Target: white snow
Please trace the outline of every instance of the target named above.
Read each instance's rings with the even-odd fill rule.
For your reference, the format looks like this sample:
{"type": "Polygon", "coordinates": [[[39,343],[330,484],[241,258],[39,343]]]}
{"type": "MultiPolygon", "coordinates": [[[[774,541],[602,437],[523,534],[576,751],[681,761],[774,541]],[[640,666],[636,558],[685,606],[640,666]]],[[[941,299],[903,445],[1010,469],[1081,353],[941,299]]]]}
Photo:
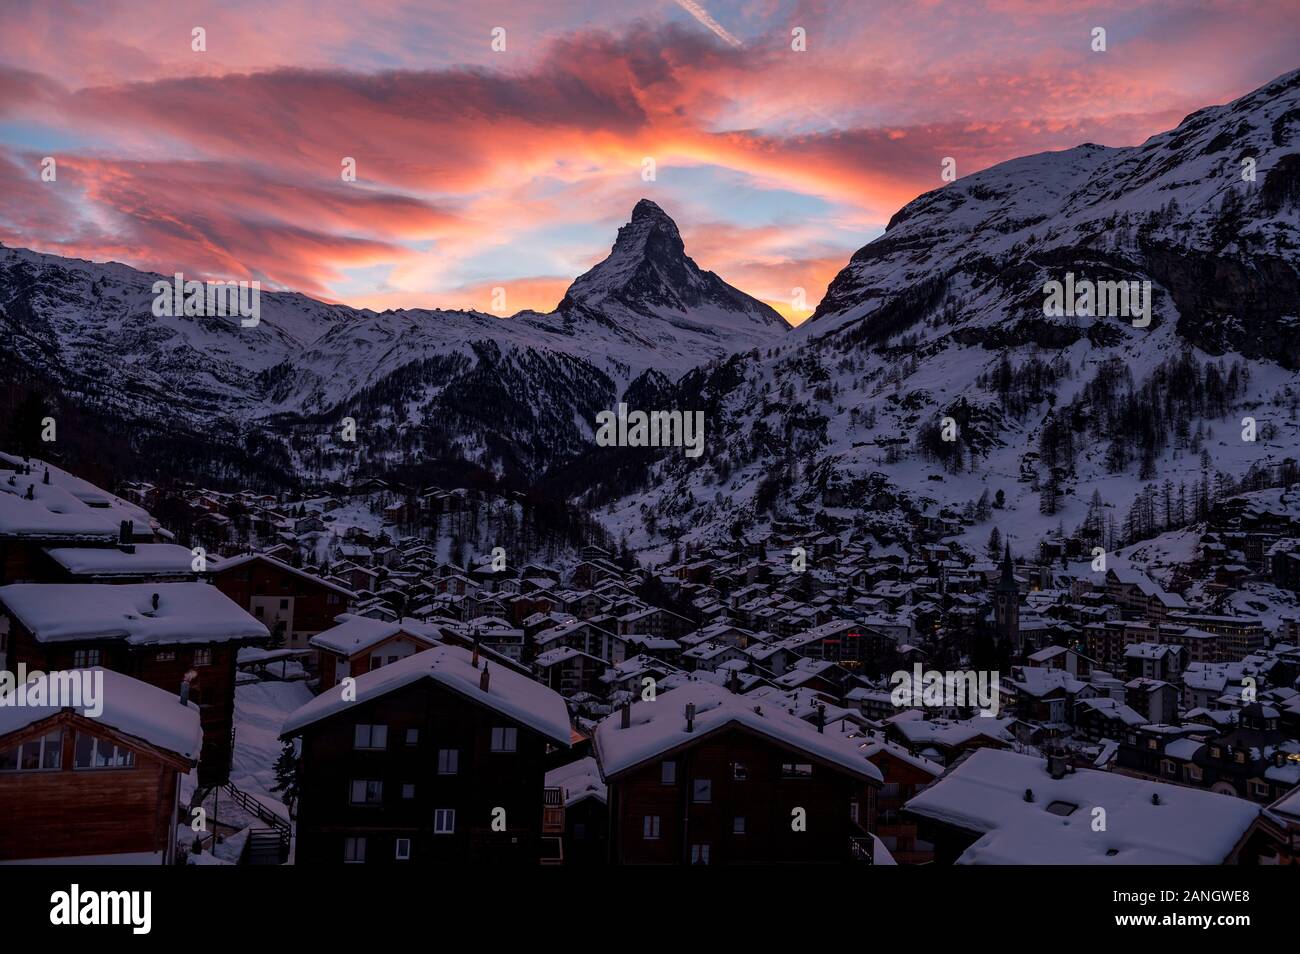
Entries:
{"type": "MultiPolygon", "coordinates": [[[[495,710],[567,748],[572,740],[569,716],[563,699],[559,694],[529,678],[500,665],[493,666],[480,656],[479,669],[471,664],[472,652],[455,646],[439,645],[357,677],[355,681],[356,702],[377,698],[427,678],[474,702],[495,710]],[[489,690],[485,692],[479,687],[483,666],[491,666],[489,690]]],[[[283,736],[294,735],[308,725],[346,710],[355,703],[344,699],[341,685],[322,694],[297,710],[286,720],[282,728],[283,736]]]]}
{"type": "Polygon", "coordinates": [[[598,724],[594,740],[598,760],[607,780],[679,747],[729,726],[736,726],[830,764],[857,777],[880,782],[883,778],[878,769],[864,758],[856,743],[839,736],[817,732],[816,727],[773,703],[759,702],[708,682],[687,682],[659,695],[654,700],[633,703],[630,728],[621,728],[622,712],[616,712],[598,724]],[[686,732],[685,706],[695,705],[693,731],[686,732]]]}
{"type": "Polygon", "coordinates": [[[269,637],[268,629],[212,585],[194,582],[130,584],[14,584],[0,588],[0,602],[41,642],[103,638],[121,638],[134,645],[186,642],[206,643],[269,637]],[[155,611],[151,600],[156,593],[160,600],[155,611]]]}
{"type": "Polygon", "coordinates": [[[1045,759],[986,748],[977,750],[945,777],[908,802],[905,811],[982,834],[958,860],[962,864],[1204,864],[1221,865],[1256,818],[1259,807],[1245,800],[1200,789],[1155,782],[1089,769],[1079,769],[1058,780],[1048,776],[1045,759]],[[1105,831],[1092,830],[1095,808],[1105,809],[1105,831]],[[1067,815],[1050,813],[1047,808],[1059,802],[1076,808],[1067,815]],[[1033,801],[1025,801],[1026,790],[1033,791],[1033,801]]]}
{"type": "MultiPolygon", "coordinates": [[[[85,716],[157,747],[196,761],[201,748],[202,738],[198,707],[192,702],[182,705],[178,696],[117,672],[97,667],[87,670],[103,680],[102,710],[98,716],[85,716]]],[[[61,707],[0,705],[0,738],[62,711],[61,707]]],[[[86,715],[84,706],[74,711],[86,715]]]]}

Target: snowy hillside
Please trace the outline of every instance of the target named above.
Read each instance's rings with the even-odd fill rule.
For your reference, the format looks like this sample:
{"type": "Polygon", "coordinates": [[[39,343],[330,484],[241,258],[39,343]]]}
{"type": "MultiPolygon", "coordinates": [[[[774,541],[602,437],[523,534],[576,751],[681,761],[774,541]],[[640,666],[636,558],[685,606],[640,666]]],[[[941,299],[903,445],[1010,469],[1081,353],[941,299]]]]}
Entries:
{"type": "Polygon", "coordinates": [[[1115,149],[1092,145],[1012,160],[922,196],[897,213],[884,235],[859,251],[835,279],[813,318],[793,331],[771,358],[736,357],[686,377],[677,391],[679,406],[706,409],[706,452],[698,461],[661,453],[649,473],[620,485],[596,480],[587,499],[608,506],[605,518],[645,546],[663,539],[640,528],[647,514],[691,539],[721,538],[745,526],[819,510],[895,540],[947,505],[968,519],[953,535],[973,550],[982,549],[994,525],[1026,554],[1045,536],[1090,524],[1092,540],[1112,546],[1165,528],[1189,521],[1204,501],[1269,477],[1300,445],[1300,272],[1300,75],[1297,71],[1229,105],[1202,110],[1138,147],[1115,149]],[[1043,286],[1068,272],[1080,279],[1151,282],[1152,322],[1136,328],[1129,317],[1046,316],[1043,286]],[[1246,416],[1255,418],[1255,441],[1242,438],[1246,416]],[[1254,159],[1254,181],[1241,174],[1254,159]],[[945,441],[944,417],[956,424],[945,441]]]}
{"type": "MultiPolygon", "coordinates": [[[[391,455],[398,431],[403,433],[401,453],[454,454],[490,469],[514,468],[528,474],[581,449],[589,439],[595,411],[610,406],[634,379],[651,369],[676,376],[714,357],[779,341],[789,328],[775,312],[700,269],[686,255],[675,225],[656,204],[641,201],[606,259],[577,281],[555,313],[524,312],[510,318],[466,311],[412,310],[376,312],[326,304],[297,294],[263,292],[259,324],[245,328],[236,317],[154,317],[152,284],[161,277],[130,269],[0,247],[0,338],[10,359],[43,375],[65,392],[129,420],[165,418],[170,427],[186,426],[197,432],[268,427],[294,440],[303,467],[324,459],[340,418],[351,415],[358,423],[358,442],[378,459],[391,455]]],[[[355,457],[366,449],[335,448],[355,457]]]]}

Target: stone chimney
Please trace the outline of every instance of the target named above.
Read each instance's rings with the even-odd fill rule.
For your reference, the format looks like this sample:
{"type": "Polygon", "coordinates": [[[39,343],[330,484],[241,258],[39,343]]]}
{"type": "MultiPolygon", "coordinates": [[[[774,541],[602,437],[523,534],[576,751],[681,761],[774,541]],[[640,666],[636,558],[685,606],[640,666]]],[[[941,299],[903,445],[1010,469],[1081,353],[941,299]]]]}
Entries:
{"type": "Polygon", "coordinates": [[[133,554],[135,551],[135,547],[132,541],[133,533],[133,522],[128,520],[122,520],[119,524],[119,532],[118,549],[124,553],[133,554]]]}

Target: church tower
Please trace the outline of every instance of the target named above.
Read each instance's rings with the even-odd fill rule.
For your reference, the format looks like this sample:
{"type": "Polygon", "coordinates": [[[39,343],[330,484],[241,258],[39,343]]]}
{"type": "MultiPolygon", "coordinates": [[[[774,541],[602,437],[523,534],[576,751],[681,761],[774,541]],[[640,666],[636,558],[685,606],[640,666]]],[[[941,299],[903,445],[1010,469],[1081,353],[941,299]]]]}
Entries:
{"type": "Polygon", "coordinates": [[[1001,567],[1001,576],[995,590],[994,600],[996,636],[1005,640],[1015,654],[1020,653],[1019,610],[1019,588],[1015,579],[1008,540],[1001,567]]]}

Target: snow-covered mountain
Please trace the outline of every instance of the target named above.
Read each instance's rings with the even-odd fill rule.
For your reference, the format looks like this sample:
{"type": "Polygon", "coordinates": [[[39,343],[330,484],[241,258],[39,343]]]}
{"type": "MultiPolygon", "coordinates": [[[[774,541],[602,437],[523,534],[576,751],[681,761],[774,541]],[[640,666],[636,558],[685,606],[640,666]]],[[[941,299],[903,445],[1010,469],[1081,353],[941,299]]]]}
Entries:
{"type": "Polygon", "coordinates": [[[476,312],[436,310],[373,311],[326,304],[295,293],[262,293],[259,324],[247,329],[235,317],[153,316],[153,275],[118,264],[99,264],[0,247],[0,338],[10,361],[40,374],[62,391],[128,420],[156,420],[200,434],[270,428],[292,442],[301,465],[310,470],[361,457],[452,455],[492,469],[513,469],[526,476],[589,446],[595,412],[612,404],[640,376],[673,378],[707,360],[780,340],[789,328],[775,311],[731,287],[687,258],[677,227],[656,204],[642,200],[620,232],[608,258],[577,280],[554,313],[523,312],[508,318],[476,312]],[[336,421],[347,415],[358,421],[356,447],[335,446],[336,421]]]}
{"type": "Polygon", "coordinates": [[[1300,388],[1300,73],[1295,71],[1230,104],[1199,110],[1172,130],[1131,148],[1085,146],[1008,161],[921,196],[896,213],[883,236],[860,249],[833,281],[812,319],[794,330],[770,358],[738,356],[686,376],[676,394],[677,406],[707,410],[706,452],[698,461],[664,452],[646,472],[629,474],[607,464],[587,499],[609,506],[606,519],[643,546],[651,541],[642,526],[648,514],[696,538],[715,537],[776,515],[820,509],[900,543],[944,503],[979,515],[958,536],[974,548],[997,526],[1027,551],[1048,532],[1101,524],[1100,543],[1127,536],[1134,502],[1139,500],[1136,533],[1162,528],[1150,522],[1150,498],[1168,495],[1221,492],[1228,482],[1298,454],[1300,388]],[[1067,278],[1151,283],[1152,321],[1144,328],[1123,317],[1051,316],[1044,309],[1046,283],[1067,278]],[[1242,439],[1247,416],[1257,421],[1257,441],[1242,439]],[[955,441],[944,441],[943,418],[956,422],[955,441]],[[977,504],[1001,491],[1005,504],[977,504]]]}

